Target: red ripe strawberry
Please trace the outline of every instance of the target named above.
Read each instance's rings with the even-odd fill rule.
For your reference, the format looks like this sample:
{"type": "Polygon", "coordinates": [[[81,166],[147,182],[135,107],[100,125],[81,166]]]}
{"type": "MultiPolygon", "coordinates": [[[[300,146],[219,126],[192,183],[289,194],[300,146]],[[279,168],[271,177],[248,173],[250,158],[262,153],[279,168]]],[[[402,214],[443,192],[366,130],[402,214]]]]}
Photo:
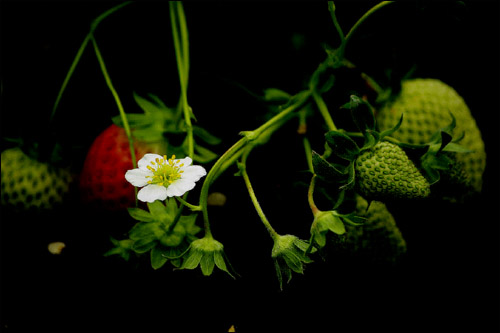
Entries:
{"type": "MultiPolygon", "coordinates": [[[[106,129],[96,138],[88,151],[80,177],[80,186],[81,196],[83,201],[109,210],[121,210],[135,205],[135,192],[134,188],[125,178],[125,174],[127,170],[133,169],[128,139],[124,129],[118,126],[113,124],[106,129]]],[[[134,140],[135,155],[137,161],[147,153],[153,153],[164,154],[159,144],[153,144],[141,142],[134,140]]]]}

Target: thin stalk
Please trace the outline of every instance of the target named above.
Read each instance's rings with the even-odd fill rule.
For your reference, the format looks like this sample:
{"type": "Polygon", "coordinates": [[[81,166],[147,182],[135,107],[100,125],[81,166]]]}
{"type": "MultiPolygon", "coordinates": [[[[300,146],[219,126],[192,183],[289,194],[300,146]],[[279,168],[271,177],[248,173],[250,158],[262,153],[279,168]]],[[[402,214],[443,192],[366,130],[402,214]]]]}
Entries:
{"type": "Polygon", "coordinates": [[[343,32],[339,24],[335,13],[336,9],[335,5],[333,1],[328,1],[328,8],[330,12],[333,23],[338,33],[341,40],[341,44],[343,44],[345,39],[344,33],[343,32]]]}
{"type": "Polygon", "coordinates": [[[91,35],[91,39],[93,44],[96,56],[107,85],[112,94],[114,98],[120,114],[124,129],[126,133],[128,139],[132,162],[134,168],[137,168],[137,165],[135,153],[130,127],[122,104],[118,94],[116,90],[113,85],[101,53],[99,49],[96,41],[93,35],[91,35]]]}
{"type": "Polygon", "coordinates": [[[324,119],[327,126],[330,131],[334,131],[338,129],[335,125],[326,105],[326,104],[320,94],[314,89],[312,91],[312,96],[316,103],[318,107],[320,113],[324,119]]]}
{"type": "Polygon", "coordinates": [[[68,71],[56,98],[49,120],[51,123],[53,119],[62,97],[65,90],[85,50],[92,37],[93,33],[101,21],[113,13],[117,11],[127,5],[133,2],[131,1],[127,1],[108,10],[99,16],[92,22],[91,26],[90,31],[86,36],[77,52],[75,57],[68,71]]]}
{"type": "Polygon", "coordinates": [[[308,202],[312,212],[314,216],[320,211],[317,207],[314,201],[314,192],[316,180],[316,176],[315,173],[312,177],[308,191],[308,202]]]}
{"type": "Polygon", "coordinates": [[[170,2],[169,5],[173,39],[180,83],[181,91],[181,103],[186,125],[188,144],[188,156],[194,156],[194,144],[193,131],[191,119],[191,112],[188,104],[187,93],[189,70],[189,45],[187,28],[182,3],[178,2],[170,2]]]}
{"type": "Polygon", "coordinates": [[[373,7],[364,14],[353,26],[347,34],[345,38],[344,42],[342,46],[345,50],[345,47],[349,41],[352,37],[352,36],[363,22],[369,17],[377,11],[382,8],[394,2],[395,1],[383,1],[373,7]]]}
{"type": "Polygon", "coordinates": [[[251,199],[256,211],[265,227],[269,233],[272,239],[275,241],[279,238],[279,235],[271,225],[264,213],[257,198],[254,190],[250,181],[248,174],[246,170],[246,157],[248,156],[248,152],[247,154],[243,155],[242,162],[238,164],[246,186],[251,199]]]}

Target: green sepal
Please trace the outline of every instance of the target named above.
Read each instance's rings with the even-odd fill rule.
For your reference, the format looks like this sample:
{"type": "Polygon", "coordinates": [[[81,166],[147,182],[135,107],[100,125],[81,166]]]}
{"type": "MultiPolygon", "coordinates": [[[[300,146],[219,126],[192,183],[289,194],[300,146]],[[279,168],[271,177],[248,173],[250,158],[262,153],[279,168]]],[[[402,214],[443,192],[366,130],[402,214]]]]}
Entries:
{"type": "Polygon", "coordinates": [[[400,118],[397,124],[392,128],[381,132],[380,135],[380,140],[381,140],[386,137],[391,135],[398,130],[401,126],[403,121],[403,117],[404,113],[402,113],[400,118]]]}
{"type": "Polygon", "coordinates": [[[325,134],[326,141],[332,150],[335,155],[339,157],[350,161],[354,160],[359,153],[360,152],[359,148],[355,142],[350,137],[343,133],[336,131],[331,131],[325,134]]]}
{"type": "Polygon", "coordinates": [[[149,212],[139,208],[127,208],[128,212],[130,216],[136,220],[143,222],[152,222],[155,220],[152,214],[149,212]]]}
{"type": "Polygon", "coordinates": [[[359,216],[354,212],[349,214],[341,214],[335,211],[334,214],[342,219],[342,222],[349,225],[354,226],[359,226],[363,225],[367,218],[359,216]]]}
{"type": "Polygon", "coordinates": [[[340,190],[344,190],[349,189],[353,187],[355,182],[355,161],[353,161],[347,166],[346,171],[347,169],[347,178],[345,182],[342,186],[339,187],[340,190]]]}
{"type": "Polygon", "coordinates": [[[344,167],[339,165],[335,165],[327,161],[320,155],[314,151],[312,151],[312,161],[313,167],[315,174],[322,178],[324,180],[328,182],[334,182],[338,183],[342,182],[346,179],[347,173],[344,167]]]}
{"type": "Polygon", "coordinates": [[[355,95],[350,95],[350,105],[349,109],[351,110],[352,117],[354,122],[359,130],[364,134],[368,130],[375,131],[375,118],[373,113],[372,108],[367,102],[355,95]]]}

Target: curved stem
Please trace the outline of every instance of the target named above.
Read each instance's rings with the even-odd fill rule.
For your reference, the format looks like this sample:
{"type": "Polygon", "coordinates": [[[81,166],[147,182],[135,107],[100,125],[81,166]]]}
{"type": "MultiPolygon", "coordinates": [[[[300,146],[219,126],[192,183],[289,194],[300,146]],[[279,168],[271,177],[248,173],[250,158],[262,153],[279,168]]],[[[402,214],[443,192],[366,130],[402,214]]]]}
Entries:
{"type": "Polygon", "coordinates": [[[134,146],[130,128],[124,109],[118,94],[112,83],[111,79],[109,75],[101,53],[99,49],[96,41],[93,35],[91,33],[91,40],[93,44],[96,56],[107,85],[111,92],[114,98],[120,114],[124,129],[126,133],[128,139],[132,162],[134,168],[137,168],[137,164],[136,159],[134,146]]]}
{"type": "Polygon", "coordinates": [[[127,5],[133,2],[131,1],[127,1],[108,10],[99,16],[92,22],[90,32],[86,36],[79,49],[68,71],[56,98],[49,120],[51,123],[53,119],[63,94],[83,54],[83,53],[92,37],[93,33],[101,21],[113,13],[127,5]]]}
{"type": "Polygon", "coordinates": [[[272,239],[275,241],[279,238],[279,235],[271,225],[264,213],[256,196],[248,175],[246,168],[246,159],[250,150],[249,150],[242,156],[242,161],[238,164],[250,197],[259,217],[269,233],[272,239]]]}
{"type": "Polygon", "coordinates": [[[365,20],[374,13],[380,9],[394,2],[395,1],[383,1],[373,7],[364,14],[353,26],[347,34],[344,41],[342,45],[343,49],[345,49],[345,47],[351,38],[354,33],[365,20]]]}
{"type": "Polygon", "coordinates": [[[322,116],[324,119],[329,131],[334,131],[338,129],[335,125],[326,105],[326,104],[320,94],[314,89],[312,92],[313,99],[314,99],[322,116]]]}
{"type": "Polygon", "coordinates": [[[343,32],[339,24],[335,14],[336,9],[335,5],[333,1],[328,1],[328,8],[330,12],[333,23],[338,33],[342,44],[344,43],[345,37],[343,32]]]}
{"type": "Polygon", "coordinates": [[[317,207],[314,201],[314,196],[313,198],[316,180],[316,174],[313,174],[308,191],[308,202],[312,212],[314,216],[320,211],[317,207]]]}

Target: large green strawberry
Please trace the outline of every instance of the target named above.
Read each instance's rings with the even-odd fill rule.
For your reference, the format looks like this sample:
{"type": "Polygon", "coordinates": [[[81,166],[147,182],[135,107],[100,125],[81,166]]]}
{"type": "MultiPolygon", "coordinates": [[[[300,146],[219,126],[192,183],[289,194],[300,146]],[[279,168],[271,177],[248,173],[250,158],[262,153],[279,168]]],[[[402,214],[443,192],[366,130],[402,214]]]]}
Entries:
{"type": "Polygon", "coordinates": [[[379,142],[371,148],[361,152],[355,162],[356,186],[361,193],[368,198],[373,199],[396,198],[426,198],[430,193],[430,185],[406,154],[403,149],[396,145],[388,142],[379,142]]]}
{"type": "MultiPolygon", "coordinates": [[[[80,186],[81,196],[83,201],[108,210],[118,210],[127,208],[135,205],[135,192],[134,188],[125,178],[125,173],[129,170],[133,168],[128,139],[124,129],[114,124],[104,130],[93,142],[87,154],[80,177],[80,186]]],[[[165,154],[160,144],[148,144],[134,140],[135,155],[137,161],[147,153],[156,153],[165,154]]]]}
{"type": "Polygon", "coordinates": [[[368,206],[368,202],[360,196],[356,196],[356,214],[366,218],[363,226],[346,226],[347,232],[345,247],[352,255],[372,262],[383,263],[389,263],[397,261],[407,251],[406,242],[396,224],[394,217],[388,210],[385,204],[379,201],[372,201],[368,206]]]}
{"type": "Polygon", "coordinates": [[[450,111],[456,119],[456,126],[453,132],[455,138],[464,132],[466,136],[460,141],[461,145],[473,151],[472,153],[456,153],[456,160],[461,163],[470,180],[470,184],[476,191],[480,191],[482,186],[482,175],[485,168],[486,158],[484,144],[475,120],[463,99],[453,88],[436,79],[410,79],[402,82],[401,91],[394,99],[386,103],[379,111],[377,115],[377,122],[381,131],[391,128],[398,122],[402,114],[404,114],[404,120],[398,131],[394,132],[391,136],[401,141],[414,144],[420,144],[427,143],[435,132],[449,125],[451,121],[450,111]]]}
{"type": "Polygon", "coordinates": [[[2,206],[9,206],[21,210],[28,210],[51,209],[62,203],[69,193],[73,177],[69,169],[59,168],[36,160],[28,156],[19,148],[10,148],[2,152],[1,157],[1,202],[2,206]]]}

